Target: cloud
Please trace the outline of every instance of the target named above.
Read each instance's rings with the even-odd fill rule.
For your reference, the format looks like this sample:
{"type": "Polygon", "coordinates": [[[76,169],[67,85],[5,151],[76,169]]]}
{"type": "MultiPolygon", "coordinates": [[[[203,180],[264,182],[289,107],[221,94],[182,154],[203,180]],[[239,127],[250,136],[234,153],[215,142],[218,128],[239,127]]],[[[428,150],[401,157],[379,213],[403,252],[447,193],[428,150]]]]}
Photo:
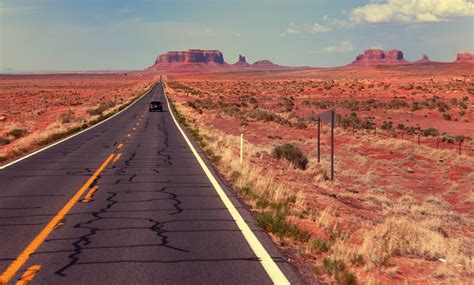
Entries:
{"type": "Polygon", "coordinates": [[[350,13],[349,18],[350,22],[359,23],[413,23],[434,22],[450,20],[455,18],[470,17],[474,17],[474,4],[466,0],[388,0],[381,3],[373,2],[367,5],[353,9],[350,13]]]}
{"type": "Polygon", "coordinates": [[[354,49],[354,48],[351,42],[347,41],[342,41],[336,46],[332,46],[324,48],[324,51],[331,53],[346,52],[353,51],[354,49]]]}
{"type": "Polygon", "coordinates": [[[300,33],[300,30],[298,26],[294,23],[290,23],[288,29],[287,27],[286,33],[291,34],[295,34],[300,33]]]}
{"type": "Polygon", "coordinates": [[[312,29],[312,31],[316,33],[327,32],[333,30],[328,26],[323,25],[316,23],[314,23],[312,29]]]}
{"type": "Polygon", "coordinates": [[[344,29],[349,28],[354,26],[354,23],[349,22],[349,21],[332,18],[326,15],[322,18],[324,24],[322,24],[315,22],[312,27],[311,31],[315,33],[319,33],[331,31],[337,29],[344,29]]]}

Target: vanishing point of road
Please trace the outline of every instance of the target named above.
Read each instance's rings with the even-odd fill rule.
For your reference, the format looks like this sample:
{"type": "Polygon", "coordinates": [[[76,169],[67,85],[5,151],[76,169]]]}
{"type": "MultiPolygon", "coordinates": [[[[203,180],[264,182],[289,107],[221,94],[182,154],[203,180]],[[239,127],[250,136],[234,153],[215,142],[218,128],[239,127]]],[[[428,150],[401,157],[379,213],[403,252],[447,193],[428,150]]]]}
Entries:
{"type": "Polygon", "coordinates": [[[34,284],[297,284],[302,283],[299,276],[261,229],[256,226],[251,216],[216,174],[205,156],[178,124],[169,107],[162,83],[158,82],[144,95],[128,108],[96,126],[30,156],[0,168],[0,284],[14,284],[18,281],[34,284]],[[148,112],[147,106],[152,99],[164,102],[164,112],[148,112]]]}

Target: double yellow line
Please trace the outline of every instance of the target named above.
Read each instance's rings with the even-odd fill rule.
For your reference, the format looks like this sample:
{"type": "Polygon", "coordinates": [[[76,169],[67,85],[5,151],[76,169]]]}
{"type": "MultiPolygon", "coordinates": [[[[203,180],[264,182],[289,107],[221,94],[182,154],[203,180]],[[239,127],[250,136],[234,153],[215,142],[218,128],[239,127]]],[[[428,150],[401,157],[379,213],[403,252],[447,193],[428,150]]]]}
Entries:
{"type": "MultiPolygon", "coordinates": [[[[6,270],[0,277],[0,284],[7,284],[23,265],[27,261],[31,254],[33,254],[44,241],[50,233],[54,230],[56,226],[67,214],[78,201],[95,180],[99,177],[101,173],[107,166],[111,162],[115,155],[115,151],[114,153],[110,154],[107,158],[88,180],[57,214],[54,216],[46,226],[21,253],[6,270]]],[[[35,268],[37,272],[39,268],[35,268]]]]}

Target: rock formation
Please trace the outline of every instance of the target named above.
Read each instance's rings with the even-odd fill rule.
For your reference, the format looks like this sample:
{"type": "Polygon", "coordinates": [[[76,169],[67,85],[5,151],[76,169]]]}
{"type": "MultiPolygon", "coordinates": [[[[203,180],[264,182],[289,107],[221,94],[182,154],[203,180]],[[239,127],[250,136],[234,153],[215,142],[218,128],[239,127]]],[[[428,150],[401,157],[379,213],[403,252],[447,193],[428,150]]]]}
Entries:
{"type": "Polygon", "coordinates": [[[394,50],[386,51],[378,49],[368,49],[362,54],[358,55],[352,63],[354,65],[386,65],[399,64],[403,64],[410,63],[403,58],[403,52],[398,50],[394,50]]]}
{"type": "Polygon", "coordinates": [[[416,64],[425,63],[430,63],[432,62],[426,54],[423,54],[423,57],[420,59],[412,63],[416,64]]]}
{"type": "Polygon", "coordinates": [[[222,52],[215,50],[209,50],[191,49],[187,51],[170,51],[164,54],[158,56],[157,61],[156,59],[155,64],[183,63],[208,63],[225,64],[224,58],[222,52]]]}
{"type": "Polygon", "coordinates": [[[274,64],[268,60],[264,60],[258,61],[253,64],[247,63],[245,56],[239,55],[239,58],[237,62],[233,64],[228,64],[224,61],[224,57],[221,51],[217,50],[209,50],[191,49],[187,51],[170,51],[158,56],[153,65],[144,71],[148,73],[160,73],[164,72],[169,73],[186,73],[209,72],[249,71],[254,70],[262,71],[263,70],[272,70],[289,69],[291,68],[274,64]]]}
{"type": "Polygon", "coordinates": [[[239,55],[239,58],[237,62],[232,65],[237,66],[249,66],[250,64],[246,62],[246,60],[245,56],[239,55]]]}
{"type": "Polygon", "coordinates": [[[470,53],[459,53],[457,54],[457,58],[455,62],[456,63],[474,63],[474,54],[470,53]]]}
{"type": "Polygon", "coordinates": [[[274,63],[269,60],[259,60],[261,61],[257,61],[253,63],[253,66],[257,66],[261,67],[266,66],[277,66],[274,63]]]}

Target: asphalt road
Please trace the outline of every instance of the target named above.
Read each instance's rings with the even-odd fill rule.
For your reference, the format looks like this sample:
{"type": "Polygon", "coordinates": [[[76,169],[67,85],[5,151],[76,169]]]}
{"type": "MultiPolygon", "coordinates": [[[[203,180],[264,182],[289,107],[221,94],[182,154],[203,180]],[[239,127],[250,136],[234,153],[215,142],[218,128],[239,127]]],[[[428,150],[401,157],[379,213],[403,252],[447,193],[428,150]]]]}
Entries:
{"type": "Polygon", "coordinates": [[[0,170],[0,271],[13,285],[32,266],[41,266],[35,274],[28,273],[34,284],[267,284],[283,281],[278,274],[294,284],[302,283],[297,273],[285,260],[264,232],[254,224],[253,219],[217,176],[200,150],[196,150],[224,190],[220,195],[175,124],[165,100],[161,84],[157,84],[144,96],[130,107],[106,122],[37,154],[0,170]],[[68,202],[71,206],[65,217],[40,239],[31,255],[25,251],[62,209],[68,202]],[[223,192],[247,225],[238,224],[222,197],[223,192]],[[164,112],[148,112],[148,103],[151,99],[164,101],[164,112]],[[270,258],[264,263],[258,244],[270,258]],[[95,180],[93,176],[100,166],[105,167],[95,180]],[[241,229],[248,225],[252,231],[250,235],[241,229]],[[78,202],[73,198],[83,191],[78,202]],[[90,198],[86,204],[83,199],[87,194],[90,198]],[[12,271],[14,260],[19,267],[12,271]],[[95,186],[96,193],[89,194],[95,186]],[[252,234],[257,237],[252,243],[252,234]]]}

